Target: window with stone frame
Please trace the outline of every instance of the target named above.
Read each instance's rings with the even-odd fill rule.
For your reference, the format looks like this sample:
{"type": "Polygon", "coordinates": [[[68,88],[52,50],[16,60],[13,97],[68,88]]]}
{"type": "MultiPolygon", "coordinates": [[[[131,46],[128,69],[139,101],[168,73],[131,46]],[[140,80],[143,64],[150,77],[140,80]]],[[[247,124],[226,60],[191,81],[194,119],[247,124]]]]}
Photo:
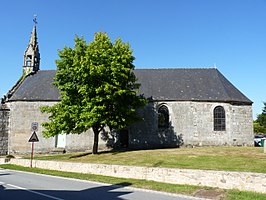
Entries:
{"type": "Polygon", "coordinates": [[[167,107],[168,106],[163,105],[159,107],[158,110],[158,128],[169,128],[169,111],[167,107]]]}
{"type": "Polygon", "coordinates": [[[226,122],[225,111],[223,107],[222,106],[218,106],[216,107],[215,107],[213,112],[214,122],[214,131],[225,131],[226,129],[226,122]]]}

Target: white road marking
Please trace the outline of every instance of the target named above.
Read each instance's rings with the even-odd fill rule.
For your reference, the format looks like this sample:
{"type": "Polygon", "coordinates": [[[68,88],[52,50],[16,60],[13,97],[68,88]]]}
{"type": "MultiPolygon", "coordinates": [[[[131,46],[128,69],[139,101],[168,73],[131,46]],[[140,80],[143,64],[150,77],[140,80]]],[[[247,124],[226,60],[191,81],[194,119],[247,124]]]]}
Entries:
{"type": "Polygon", "coordinates": [[[59,200],[63,200],[65,199],[58,198],[53,196],[38,192],[31,190],[25,188],[10,184],[6,184],[2,182],[0,182],[0,183],[14,188],[27,191],[41,196],[47,197],[51,199],[59,200]]]}

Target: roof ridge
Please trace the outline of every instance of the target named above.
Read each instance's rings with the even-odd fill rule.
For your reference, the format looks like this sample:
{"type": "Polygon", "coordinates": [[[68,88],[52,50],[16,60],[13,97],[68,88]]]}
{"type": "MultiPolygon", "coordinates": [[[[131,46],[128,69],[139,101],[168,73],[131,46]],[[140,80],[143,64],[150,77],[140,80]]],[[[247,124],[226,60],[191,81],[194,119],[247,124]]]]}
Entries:
{"type": "Polygon", "coordinates": [[[191,70],[189,69],[193,70],[193,69],[195,70],[198,69],[196,70],[200,69],[205,70],[209,70],[213,69],[217,70],[217,68],[211,67],[212,68],[205,67],[207,68],[200,67],[202,68],[196,68],[190,67],[186,68],[184,67],[180,68],[176,67],[170,68],[172,67],[168,67],[166,68],[135,68],[135,70],[143,70],[141,69],[146,70],[153,70],[151,69],[157,70],[172,69],[178,69],[176,70],[180,69],[184,69],[188,70],[186,69],[191,70]]]}
{"type": "Polygon", "coordinates": [[[37,72],[41,72],[52,71],[58,71],[55,69],[48,69],[46,70],[40,70],[37,72]]]}
{"type": "Polygon", "coordinates": [[[27,77],[31,75],[33,73],[31,73],[27,75],[22,75],[12,88],[6,93],[2,99],[2,103],[8,101],[18,89],[27,77]]]}

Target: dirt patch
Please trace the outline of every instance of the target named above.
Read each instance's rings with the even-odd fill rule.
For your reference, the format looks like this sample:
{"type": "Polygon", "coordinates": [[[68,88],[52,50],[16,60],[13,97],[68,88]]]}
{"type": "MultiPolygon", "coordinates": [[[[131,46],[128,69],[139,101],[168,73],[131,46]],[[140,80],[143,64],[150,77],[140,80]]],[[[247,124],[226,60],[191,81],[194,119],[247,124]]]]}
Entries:
{"type": "Polygon", "coordinates": [[[215,200],[220,200],[224,199],[225,195],[225,191],[224,191],[220,189],[199,189],[201,190],[197,190],[193,195],[193,196],[203,198],[215,200]]]}

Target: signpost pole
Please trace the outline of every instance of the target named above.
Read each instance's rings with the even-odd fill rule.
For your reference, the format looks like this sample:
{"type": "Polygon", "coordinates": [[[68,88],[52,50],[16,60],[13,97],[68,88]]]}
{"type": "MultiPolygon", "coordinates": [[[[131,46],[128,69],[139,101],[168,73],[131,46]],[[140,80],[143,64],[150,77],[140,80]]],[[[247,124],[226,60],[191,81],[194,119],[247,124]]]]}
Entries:
{"type": "Polygon", "coordinates": [[[32,142],[32,147],[31,158],[30,167],[32,168],[33,157],[34,147],[34,142],[32,142]]]}

